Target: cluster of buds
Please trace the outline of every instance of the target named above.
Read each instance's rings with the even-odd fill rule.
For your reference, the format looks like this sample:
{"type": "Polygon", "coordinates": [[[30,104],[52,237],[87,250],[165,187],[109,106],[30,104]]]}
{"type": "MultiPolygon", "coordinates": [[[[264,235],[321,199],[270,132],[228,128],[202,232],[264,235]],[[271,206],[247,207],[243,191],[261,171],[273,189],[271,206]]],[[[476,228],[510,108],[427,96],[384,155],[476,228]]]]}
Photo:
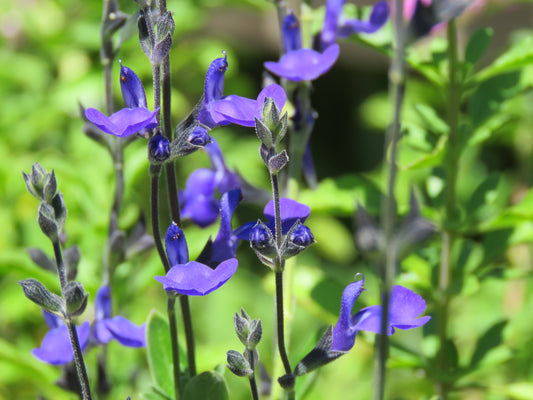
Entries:
{"type": "Polygon", "coordinates": [[[50,240],[54,241],[58,240],[66,218],[67,210],[63,199],[63,195],[57,189],[57,184],[54,171],[47,173],[45,169],[39,164],[35,163],[30,174],[23,173],[23,175],[28,191],[41,202],[38,212],[38,222],[40,227],[43,232],[50,240]]]}
{"type": "Polygon", "coordinates": [[[259,358],[258,353],[256,348],[262,337],[262,328],[260,320],[252,320],[245,311],[241,308],[241,314],[236,313],[233,319],[236,333],[238,337],[246,348],[242,354],[235,350],[231,350],[227,352],[228,369],[238,376],[245,377],[253,377],[259,358]]]}
{"type": "Polygon", "coordinates": [[[249,240],[252,248],[262,263],[276,270],[276,259],[288,259],[302,252],[314,242],[314,236],[309,228],[298,220],[294,224],[284,236],[280,247],[278,247],[275,237],[271,229],[265,224],[259,220],[255,226],[251,230],[249,240]]]}
{"type": "MultiPolygon", "coordinates": [[[[38,223],[42,231],[55,245],[59,246],[60,236],[67,214],[67,210],[61,192],[57,190],[57,183],[54,171],[48,173],[40,164],[35,163],[30,174],[22,172],[28,191],[41,202],[38,211],[38,223]]],[[[58,296],[50,291],[41,283],[34,279],[28,279],[18,282],[22,287],[26,297],[44,309],[52,313],[63,317],[80,315],[86,308],[88,296],[81,283],[74,281],[66,282],[62,290],[63,297],[58,296]]],[[[30,252],[34,261],[47,269],[52,269],[56,265],[41,252],[35,249],[30,252]]],[[[66,258],[67,266],[72,265],[75,272],[80,252],[74,246],[66,258]]],[[[65,274],[65,279],[68,279],[70,274],[65,274]]]]}
{"type": "Polygon", "coordinates": [[[289,158],[285,149],[278,153],[276,148],[284,138],[287,131],[287,124],[288,118],[286,112],[282,114],[273,98],[267,96],[264,100],[261,111],[262,119],[255,118],[255,127],[256,133],[261,142],[260,153],[263,160],[269,171],[272,175],[276,175],[287,165],[289,158]]]}

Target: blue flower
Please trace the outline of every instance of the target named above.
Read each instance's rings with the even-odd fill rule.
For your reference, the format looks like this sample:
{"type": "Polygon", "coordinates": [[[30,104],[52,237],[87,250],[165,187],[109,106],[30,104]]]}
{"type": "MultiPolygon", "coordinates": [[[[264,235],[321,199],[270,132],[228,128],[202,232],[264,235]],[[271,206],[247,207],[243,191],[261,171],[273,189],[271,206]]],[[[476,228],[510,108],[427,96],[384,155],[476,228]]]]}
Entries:
{"type": "Polygon", "coordinates": [[[263,89],[259,94],[256,100],[251,99],[235,95],[230,95],[214,102],[211,106],[212,115],[218,124],[225,124],[232,123],[247,127],[251,127],[255,126],[255,119],[262,119],[261,111],[265,98],[269,97],[273,98],[279,110],[281,111],[286,101],[286,94],[282,87],[276,84],[271,84],[263,89]]]}
{"type": "Polygon", "coordinates": [[[206,74],[204,85],[204,90],[201,108],[197,117],[197,120],[202,124],[210,128],[214,128],[215,126],[219,125],[218,121],[214,120],[211,111],[211,107],[212,103],[223,98],[224,81],[225,73],[228,67],[227,54],[223,51],[224,57],[215,59],[210,65],[206,74]]]}
{"type": "Polygon", "coordinates": [[[195,261],[188,261],[188,250],[186,240],[183,231],[174,223],[168,228],[165,238],[165,245],[168,257],[172,267],[165,276],[156,276],[155,279],[163,284],[163,288],[168,291],[175,291],[182,294],[194,296],[204,296],[219,288],[230,279],[237,269],[238,263],[237,258],[232,258],[224,260],[214,269],[205,264],[195,261]]]}
{"type": "MultiPolygon", "coordinates": [[[[309,206],[288,198],[280,198],[280,214],[282,234],[286,235],[297,221],[304,222],[310,216],[310,210],[309,206]]],[[[264,207],[264,214],[268,222],[265,224],[274,234],[275,228],[275,222],[274,201],[272,200],[264,207]]],[[[250,233],[252,229],[258,223],[254,222],[249,222],[236,229],[234,234],[240,239],[245,240],[249,240],[250,233]]]]}
{"type": "Polygon", "coordinates": [[[88,120],[104,132],[119,137],[126,137],[146,129],[151,129],[157,127],[157,120],[156,116],[159,111],[159,107],[153,112],[147,109],[145,92],[140,80],[134,72],[130,69],[121,65],[121,71],[120,78],[122,94],[127,107],[120,110],[108,117],[98,110],[91,108],[85,109],[85,115],[88,120]]]}
{"type": "MultiPolygon", "coordinates": [[[[333,340],[331,346],[331,351],[349,351],[354,345],[357,333],[360,330],[381,334],[381,327],[382,305],[376,305],[362,309],[354,315],[351,315],[351,311],[357,299],[363,290],[364,280],[364,275],[361,279],[348,285],[343,292],[339,319],[333,330],[333,340]]],[[[401,286],[393,286],[390,293],[387,335],[392,335],[396,329],[410,329],[422,326],[430,320],[430,316],[418,317],[426,310],[426,304],[422,297],[408,289],[401,286]]]]}
{"type": "Polygon", "coordinates": [[[211,143],[207,144],[204,148],[211,159],[212,169],[202,168],[193,171],[188,178],[184,191],[180,192],[180,202],[182,206],[181,213],[183,218],[187,218],[200,227],[205,227],[210,225],[215,222],[219,214],[220,204],[219,200],[215,195],[217,190],[221,194],[240,187],[240,183],[238,175],[227,168],[220,148],[216,140],[212,139],[211,143]]]}
{"type": "Polygon", "coordinates": [[[322,53],[306,48],[301,48],[301,34],[298,21],[291,11],[286,17],[282,26],[282,33],[285,53],[278,62],[265,62],[264,66],[267,70],[280,77],[293,81],[308,81],[316,79],[323,74],[330,70],[336,61],[339,55],[340,48],[337,44],[330,46],[322,53]]]}
{"type": "MultiPolygon", "coordinates": [[[[32,350],[32,354],[41,361],[54,365],[59,365],[68,363],[74,360],[74,356],[71,345],[68,328],[60,318],[46,312],[44,312],[45,319],[50,329],[43,339],[40,347],[32,350]]],[[[87,320],[80,326],[76,326],[76,331],[82,352],[87,346],[89,339],[90,325],[87,320]]]]}
{"type": "Polygon", "coordinates": [[[95,300],[95,320],[92,327],[91,336],[92,341],[96,344],[105,344],[115,339],[124,346],[133,347],[146,347],[146,325],[137,326],[122,316],[111,317],[111,310],[112,306],[111,299],[111,290],[109,286],[105,285],[98,290],[95,300]]]}
{"type": "Polygon", "coordinates": [[[343,15],[342,10],[345,0],[329,0],[326,4],[326,13],[323,28],[320,35],[321,44],[322,48],[328,48],[334,44],[338,38],[345,38],[357,33],[373,33],[380,29],[387,21],[389,14],[389,7],[387,1],[380,1],[374,4],[370,17],[368,21],[363,21],[355,19],[346,19],[343,15]]]}

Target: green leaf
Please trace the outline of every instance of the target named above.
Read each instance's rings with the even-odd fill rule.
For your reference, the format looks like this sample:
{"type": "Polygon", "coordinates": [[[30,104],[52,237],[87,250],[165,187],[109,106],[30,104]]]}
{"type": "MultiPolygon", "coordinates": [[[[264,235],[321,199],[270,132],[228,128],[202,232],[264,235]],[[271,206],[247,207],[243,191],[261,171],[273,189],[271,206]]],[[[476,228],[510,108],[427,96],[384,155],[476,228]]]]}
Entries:
{"type": "Polygon", "coordinates": [[[502,110],[502,103],[513,96],[519,91],[520,77],[520,72],[509,72],[509,73],[492,78],[480,84],[475,92],[471,96],[468,106],[468,112],[474,125],[479,125],[488,118],[493,116],[502,110]]]}
{"type": "Polygon", "coordinates": [[[487,354],[487,353],[501,344],[503,340],[503,331],[508,321],[499,321],[492,326],[481,336],[477,342],[475,350],[470,362],[470,368],[475,369],[480,363],[487,354]]]}
{"type": "MultiPolygon", "coordinates": [[[[170,337],[169,332],[169,324],[166,318],[162,315],[153,309],[148,318],[147,327],[147,352],[148,362],[153,382],[157,389],[169,397],[174,398],[174,385],[173,368],[170,337]]],[[[181,370],[184,370],[184,366],[180,365],[181,370]]]]}
{"type": "Polygon", "coordinates": [[[475,32],[471,37],[467,45],[465,53],[465,61],[472,64],[472,65],[478,62],[482,58],[486,51],[491,41],[494,32],[492,28],[485,27],[475,32]]]}
{"type": "Polygon", "coordinates": [[[530,65],[533,61],[533,36],[529,35],[525,35],[522,39],[515,43],[504,53],[499,57],[490,65],[478,73],[477,78],[478,81],[484,81],[501,74],[517,71],[526,66],[530,65]]]}
{"type": "Polygon", "coordinates": [[[449,129],[448,125],[437,113],[435,109],[427,105],[420,103],[414,104],[414,109],[426,125],[429,128],[436,133],[443,134],[448,133],[449,129]]]}
{"type": "Polygon", "coordinates": [[[466,207],[467,215],[472,216],[478,212],[480,208],[486,205],[491,203],[494,198],[497,194],[495,192],[498,186],[499,181],[500,177],[498,174],[491,174],[483,181],[480,184],[475,190],[468,202],[466,207]]]}
{"type": "Polygon", "coordinates": [[[192,378],[186,386],[183,395],[183,400],[229,400],[229,393],[227,385],[224,378],[220,373],[213,371],[207,371],[192,378]]]}

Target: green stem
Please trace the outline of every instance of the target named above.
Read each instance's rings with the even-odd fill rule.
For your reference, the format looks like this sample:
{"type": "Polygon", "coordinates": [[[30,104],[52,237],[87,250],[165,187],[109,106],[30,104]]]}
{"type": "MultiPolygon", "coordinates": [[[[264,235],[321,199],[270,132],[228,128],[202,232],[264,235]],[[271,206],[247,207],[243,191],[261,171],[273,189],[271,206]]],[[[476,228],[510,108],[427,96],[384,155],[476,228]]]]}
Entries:
{"type": "MultiPolygon", "coordinates": [[[[160,166],[150,166],[151,178],[151,214],[153,234],[156,247],[166,273],[170,270],[170,265],[165,251],[163,247],[160,231],[159,216],[159,179],[161,168],[160,166]]],[[[182,390],[180,370],[178,338],[177,322],[175,312],[175,299],[168,298],[167,307],[167,311],[169,322],[173,367],[173,372],[175,392],[175,400],[180,399],[182,390]]]]}
{"type": "Polygon", "coordinates": [[[257,386],[255,378],[255,374],[254,363],[255,365],[254,356],[254,352],[252,349],[250,352],[250,358],[249,362],[252,367],[253,371],[253,373],[249,378],[250,389],[252,394],[252,399],[255,400],[259,400],[259,398],[257,386]]]}
{"type": "MultiPolygon", "coordinates": [[[[71,320],[70,315],[66,311],[64,320],[68,330],[74,357],[74,360],[79,381],[83,400],[91,400],[91,394],[90,387],[82,352],[76,329],[71,320]]],[[[66,270],[63,261],[61,247],[58,239],[52,242],[56,260],[57,270],[61,288],[62,298],[66,300],[65,292],[67,281],[66,270]]]]}
{"type": "MultiPolygon", "coordinates": [[[[284,313],[283,286],[283,277],[284,261],[279,254],[276,258],[275,284],[276,288],[276,315],[277,335],[278,351],[286,374],[291,374],[292,371],[286,348],[285,339],[284,313]]],[[[280,211],[280,200],[278,176],[271,173],[271,181],[274,204],[275,224],[275,235],[277,248],[280,249],[282,244],[282,231],[280,211]]],[[[294,394],[294,390],[288,390],[287,392],[289,397],[294,394]]]]}
{"type": "MultiPolygon", "coordinates": [[[[443,218],[442,247],[438,283],[439,296],[437,305],[439,318],[438,331],[440,346],[437,358],[441,372],[445,373],[449,368],[448,359],[446,353],[447,328],[449,316],[449,300],[448,290],[452,277],[451,254],[455,239],[453,224],[455,220],[457,175],[460,152],[458,133],[459,109],[460,105],[461,87],[457,74],[458,53],[455,21],[451,20],[448,24],[447,33],[448,44],[449,82],[448,107],[448,123],[449,127],[448,146],[445,160],[446,176],[447,180],[445,198],[445,209],[443,218]]],[[[450,389],[450,384],[441,380],[437,385],[437,390],[441,399],[446,400],[450,389]]]]}
{"type": "MultiPolygon", "coordinates": [[[[172,141],[173,135],[171,116],[171,78],[170,55],[167,55],[162,63],[162,75],[161,79],[162,93],[162,110],[163,132],[166,138],[172,141]]],[[[193,378],[196,374],[195,349],[195,342],[189,300],[188,296],[182,295],[180,298],[180,305],[186,339],[189,374],[193,378]]],[[[172,220],[177,224],[181,226],[180,206],[178,195],[177,177],[174,163],[165,163],[165,172],[169,206],[172,220]]],[[[160,15],[164,14],[167,10],[166,0],[159,0],[158,4],[160,15]]]]}
{"type": "Polygon", "coordinates": [[[390,291],[394,281],[398,262],[397,248],[394,242],[394,229],[397,212],[395,193],[395,186],[397,170],[396,160],[397,154],[397,147],[401,125],[401,113],[405,89],[405,30],[403,18],[403,0],[397,0],[395,5],[393,55],[389,72],[389,90],[392,108],[393,121],[387,133],[387,138],[384,151],[384,161],[389,154],[390,162],[388,172],[387,194],[383,206],[383,228],[385,239],[385,262],[381,269],[383,290],[382,297],[382,306],[381,335],[376,338],[378,354],[374,375],[374,400],[383,400],[386,386],[386,365],[389,350],[388,325],[390,291]]]}

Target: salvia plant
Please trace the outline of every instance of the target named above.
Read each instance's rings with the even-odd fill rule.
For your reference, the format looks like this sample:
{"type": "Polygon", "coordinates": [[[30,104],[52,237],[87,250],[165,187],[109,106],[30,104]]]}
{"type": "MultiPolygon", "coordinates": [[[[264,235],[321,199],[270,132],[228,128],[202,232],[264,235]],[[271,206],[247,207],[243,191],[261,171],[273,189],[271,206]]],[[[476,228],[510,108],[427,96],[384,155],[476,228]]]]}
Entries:
{"type": "MultiPolygon", "coordinates": [[[[533,399],[530,307],[532,222],[530,113],[533,66],[532,28],[516,31],[509,48],[491,50],[492,28],[468,29],[468,22],[489,11],[499,18],[510,2],[451,0],[394,0],[349,4],[342,0],[287,2],[283,0],[245,1],[277,16],[267,27],[278,39],[279,54],[264,56],[249,98],[243,95],[235,75],[246,56],[214,39],[203,57],[190,57],[189,25],[199,23],[209,2],[176,2],[167,8],[166,0],[104,1],[99,32],[79,27],[79,34],[100,37],[98,48],[104,85],[104,99],[69,93],[69,102],[79,101],[77,124],[84,125],[74,141],[87,140],[83,155],[93,162],[86,192],[80,195],[87,202],[108,197],[107,209],[98,204],[99,232],[92,231],[92,220],[79,209],[67,212],[76,197],[64,195],[77,170],[45,159],[26,166],[22,175],[42,234],[41,246],[27,249],[34,266],[23,269],[16,301],[23,295],[42,310],[31,339],[34,348],[18,359],[3,340],[0,344],[0,372],[27,366],[38,382],[32,397],[97,399],[321,399],[326,398],[533,399]],[[387,95],[376,92],[345,117],[339,105],[356,95],[346,81],[332,99],[319,98],[321,82],[337,75],[345,53],[362,46],[388,63],[387,95]],[[356,132],[340,133],[349,115],[358,115],[384,137],[351,154],[383,153],[370,174],[357,170],[355,158],[349,175],[327,177],[322,170],[325,149],[315,143],[331,143],[332,163],[340,163],[356,132]],[[516,142],[524,179],[513,176],[490,161],[492,147],[516,142]],[[104,159],[112,165],[114,179],[101,191],[99,164],[104,159]],[[193,62],[202,69],[203,86],[186,83],[193,62]],[[85,252],[84,234],[98,236],[98,245],[85,252]],[[330,102],[334,118],[322,124],[319,115],[330,102]],[[197,99],[190,107],[178,91],[182,90],[197,99]]],[[[366,66],[366,55],[350,63],[350,77],[366,66]]],[[[18,394],[0,377],[0,391],[6,386],[6,398],[26,398],[18,394]]],[[[516,9],[532,12],[531,7],[515,2],[516,9]]],[[[218,35],[222,25],[212,22],[218,35]]]]}

